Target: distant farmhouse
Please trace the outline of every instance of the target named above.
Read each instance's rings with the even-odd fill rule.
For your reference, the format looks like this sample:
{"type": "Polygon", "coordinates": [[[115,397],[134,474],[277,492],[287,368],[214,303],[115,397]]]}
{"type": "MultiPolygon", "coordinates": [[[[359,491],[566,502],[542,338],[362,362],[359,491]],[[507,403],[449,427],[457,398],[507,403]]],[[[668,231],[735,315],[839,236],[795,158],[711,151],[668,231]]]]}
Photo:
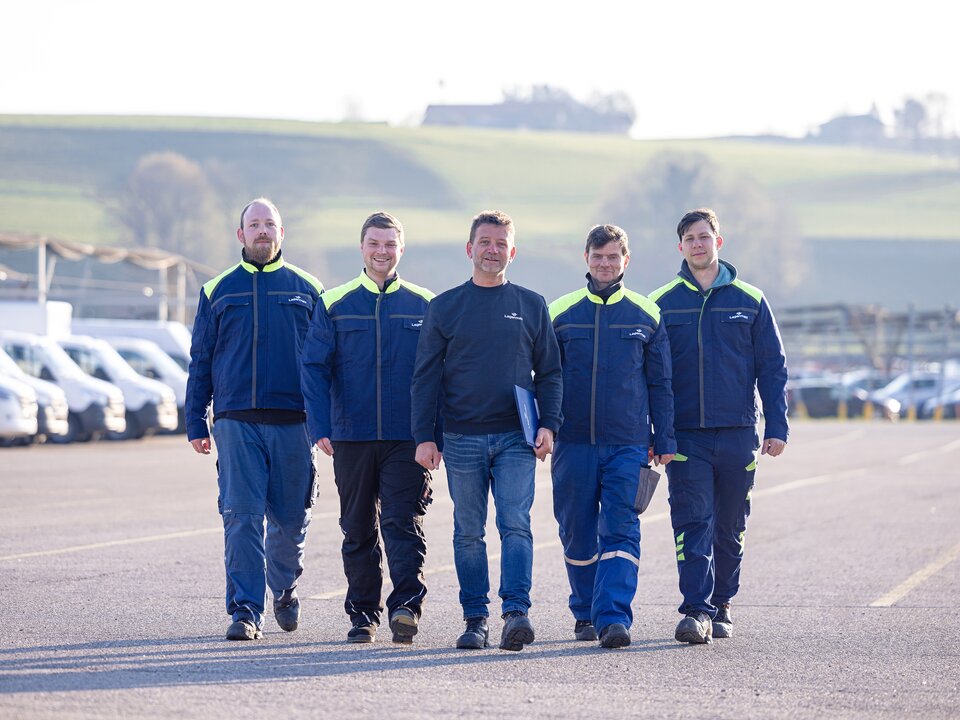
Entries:
{"type": "Polygon", "coordinates": [[[629,98],[621,93],[598,96],[593,102],[581,103],[562,90],[546,86],[535,86],[528,95],[505,94],[503,101],[497,104],[479,105],[431,105],[427,107],[422,125],[459,126],[546,131],[561,131],[627,134],[635,121],[635,111],[629,98]]]}
{"type": "Polygon", "coordinates": [[[820,125],[817,140],[822,143],[872,146],[883,145],[886,141],[886,126],[875,113],[861,115],[845,115],[836,117],[820,125]]]}

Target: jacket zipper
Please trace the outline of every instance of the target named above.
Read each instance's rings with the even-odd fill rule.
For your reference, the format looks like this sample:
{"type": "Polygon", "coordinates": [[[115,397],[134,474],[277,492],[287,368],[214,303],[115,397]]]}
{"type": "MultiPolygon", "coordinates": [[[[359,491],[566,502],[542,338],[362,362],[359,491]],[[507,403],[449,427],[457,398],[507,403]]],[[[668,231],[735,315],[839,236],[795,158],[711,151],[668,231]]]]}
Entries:
{"type": "Polygon", "coordinates": [[[712,287],[703,297],[703,301],[698,321],[698,343],[699,365],[699,391],[700,413],[700,427],[705,429],[705,402],[704,379],[704,353],[702,339],[702,319],[706,303],[712,292],[712,287]]]}
{"type": "Polygon", "coordinates": [[[258,284],[258,278],[259,272],[254,272],[252,280],[253,290],[253,331],[252,354],[252,396],[251,407],[255,409],[258,407],[257,402],[257,360],[258,350],[259,316],[258,309],[259,305],[258,284]]]}
{"type": "Polygon", "coordinates": [[[376,360],[377,412],[377,439],[382,441],[382,405],[381,382],[381,363],[382,359],[381,340],[381,332],[380,317],[379,313],[381,301],[384,294],[382,290],[376,299],[375,314],[376,340],[377,349],[376,360]]]}
{"type": "Polygon", "coordinates": [[[594,332],[594,343],[591,394],[590,427],[591,444],[596,444],[595,432],[596,418],[596,400],[597,372],[599,348],[600,317],[601,305],[597,304],[595,313],[594,332]]]}

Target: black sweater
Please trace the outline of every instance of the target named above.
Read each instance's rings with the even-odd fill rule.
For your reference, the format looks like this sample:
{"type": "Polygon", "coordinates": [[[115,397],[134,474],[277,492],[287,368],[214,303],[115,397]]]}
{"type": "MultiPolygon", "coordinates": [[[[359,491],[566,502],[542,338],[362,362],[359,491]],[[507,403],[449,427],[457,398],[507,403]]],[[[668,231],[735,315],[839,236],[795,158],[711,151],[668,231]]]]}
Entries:
{"type": "Polygon", "coordinates": [[[540,426],[557,432],[561,424],[562,380],[559,349],[544,299],[532,291],[509,282],[496,287],[480,287],[469,281],[436,296],[428,306],[419,340],[412,384],[412,430],[417,444],[434,440],[438,392],[443,389],[442,413],[445,432],[466,434],[492,434],[521,429],[515,401],[514,384],[534,391],[539,406],[540,426]]]}

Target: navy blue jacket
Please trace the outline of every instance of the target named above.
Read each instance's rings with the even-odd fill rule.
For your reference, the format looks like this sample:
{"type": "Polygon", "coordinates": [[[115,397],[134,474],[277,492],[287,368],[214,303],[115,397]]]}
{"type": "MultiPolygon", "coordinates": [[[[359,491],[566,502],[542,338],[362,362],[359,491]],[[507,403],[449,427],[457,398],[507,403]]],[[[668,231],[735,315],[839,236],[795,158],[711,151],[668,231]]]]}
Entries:
{"type": "Polygon", "coordinates": [[[300,382],[300,362],[303,343],[314,307],[323,291],[323,286],[315,277],[279,257],[261,269],[243,260],[208,282],[202,288],[192,336],[191,357],[185,403],[185,417],[188,440],[209,436],[205,417],[206,409],[212,399],[215,412],[257,409],[304,411],[300,382]]]}
{"type": "Polygon", "coordinates": [[[382,292],[376,283],[363,272],[356,279],[325,292],[314,313],[303,354],[302,390],[306,403],[308,430],[312,443],[324,437],[339,441],[411,440],[411,385],[417,346],[424,315],[434,293],[397,277],[382,292]]]}
{"type": "Polygon", "coordinates": [[[659,307],[644,296],[621,287],[604,302],[586,287],[565,295],[550,304],[549,311],[560,346],[563,371],[563,423],[558,436],[559,441],[578,443],[640,445],[645,448],[651,444],[650,430],[651,414],[656,433],[654,452],[659,455],[676,453],[673,425],[674,403],[671,387],[671,360],[668,338],[660,320],[659,307]]]}
{"type": "Polygon", "coordinates": [[[735,266],[720,260],[731,272],[731,282],[702,292],[684,260],[677,278],[650,294],[650,299],[656,302],[669,335],[673,369],[673,389],[675,400],[675,428],[687,429],[753,426],[759,420],[755,392],[759,390],[765,417],[765,438],[788,439],[786,392],[787,370],[781,337],[769,305],[759,289],[738,279],[735,266]]]}

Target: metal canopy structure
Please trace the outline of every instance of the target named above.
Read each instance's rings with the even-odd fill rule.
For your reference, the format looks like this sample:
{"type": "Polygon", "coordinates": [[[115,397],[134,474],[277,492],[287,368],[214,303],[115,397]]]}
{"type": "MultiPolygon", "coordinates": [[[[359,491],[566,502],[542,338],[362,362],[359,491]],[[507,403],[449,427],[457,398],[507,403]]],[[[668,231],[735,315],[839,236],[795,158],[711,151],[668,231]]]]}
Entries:
{"type": "Polygon", "coordinates": [[[187,323],[187,287],[193,297],[202,283],[200,279],[217,275],[214,269],[185,257],[156,248],[131,249],[109,246],[99,246],[40,235],[0,233],[0,299],[33,299],[40,303],[55,299],[88,306],[100,316],[128,317],[137,313],[148,313],[163,321],[172,319],[187,323]],[[61,259],[84,267],[70,271],[57,263],[61,259]],[[22,253],[35,253],[35,260],[28,256],[25,262],[22,253]],[[109,268],[119,265],[123,268],[109,268]]]}

